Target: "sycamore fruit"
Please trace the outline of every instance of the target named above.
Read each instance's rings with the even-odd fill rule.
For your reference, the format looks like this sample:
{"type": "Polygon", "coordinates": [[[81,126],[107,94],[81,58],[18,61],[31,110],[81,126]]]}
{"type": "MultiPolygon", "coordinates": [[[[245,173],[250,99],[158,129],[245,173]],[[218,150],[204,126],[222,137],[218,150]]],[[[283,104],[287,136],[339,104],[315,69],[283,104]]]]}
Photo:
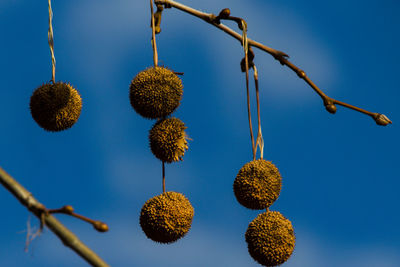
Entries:
{"type": "Polygon", "coordinates": [[[163,118],[171,114],[180,104],[183,92],[183,87],[181,79],[172,71],[164,67],[152,67],[140,72],[132,81],[130,87],[130,102],[135,111],[142,116],[150,119],[163,118]]]}
{"type": "Polygon", "coordinates": [[[48,131],[56,132],[71,128],[78,119],[80,115],[82,106],[82,101],[80,96],[76,89],[73,88],[70,84],[61,82],[49,83],[44,84],[35,90],[32,95],[30,101],[30,109],[33,119],[37,122],[39,126],[48,131]]]}
{"type": "Polygon", "coordinates": [[[280,212],[274,211],[268,211],[258,215],[249,225],[245,235],[245,239],[247,243],[249,253],[255,261],[265,266],[276,266],[281,264],[288,260],[294,250],[295,244],[295,237],[293,227],[290,221],[283,216],[280,212]]]}
{"type": "Polygon", "coordinates": [[[180,119],[172,117],[158,121],[152,128],[149,133],[150,147],[153,154],[159,159],[164,162],[170,163],[181,160],[185,153],[188,148],[187,137],[185,131],[186,127],[180,119]]]}
{"type": "Polygon", "coordinates": [[[280,193],[282,180],[281,175],[275,165],[270,162],[263,159],[254,160],[244,165],[239,171],[234,181],[233,187],[235,196],[239,203],[248,208],[251,209],[259,210],[268,208],[278,197],[280,193]]]}
{"type": "Polygon", "coordinates": [[[182,194],[175,192],[166,192],[148,200],[142,208],[140,216],[140,224],[142,229],[148,238],[156,242],[163,243],[171,243],[176,241],[184,236],[188,232],[191,227],[192,220],[194,215],[194,210],[188,199],[182,194]]]}

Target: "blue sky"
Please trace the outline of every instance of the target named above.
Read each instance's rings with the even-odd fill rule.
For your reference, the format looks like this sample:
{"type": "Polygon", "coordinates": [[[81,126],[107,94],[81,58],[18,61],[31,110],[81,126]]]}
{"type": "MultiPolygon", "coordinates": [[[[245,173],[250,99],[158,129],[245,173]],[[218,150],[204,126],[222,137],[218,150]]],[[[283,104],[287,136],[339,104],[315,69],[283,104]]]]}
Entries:
{"type": "MultiPolygon", "coordinates": [[[[243,56],[240,43],[222,32],[198,19],[172,8],[163,13],[162,32],[157,38],[159,63],[183,73],[184,94],[181,105],[174,115],[186,123],[191,140],[183,162],[166,165],[167,189],[185,194],[194,206],[195,214],[191,230],[186,237],[171,245],[160,245],[146,239],[139,226],[140,209],[146,200],[161,193],[161,164],[149,151],[148,132],[154,122],[138,116],[129,104],[129,83],[137,73],[153,64],[150,37],[148,1],[108,0],[53,1],[55,54],[57,62],[56,79],[71,83],[82,95],[83,107],[80,119],[70,130],[58,133],[44,132],[32,119],[29,110],[29,100],[33,90],[51,78],[51,62],[47,39],[47,1],[17,0],[0,0],[0,120],[2,124],[0,135],[0,166],[13,176],[50,209],[70,203],[78,213],[107,222],[110,228],[108,233],[100,234],[83,222],[62,215],[56,216],[112,266],[258,266],[248,254],[244,234],[248,225],[260,212],[248,210],[237,203],[232,190],[233,181],[240,167],[252,159],[246,109],[245,78],[238,65],[243,56]]],[[[262,126],[265,143],[264,157],[278,167],[283,177],[282,193],[270,209],[279,211],[292,221],[297,237],[295,251],[285,266],[295,267],[346,266],[387,267],[400,266],[399,163],[399,84],[398,80],[400,8],[399,1],[306,1],[219,0],[188,1],[183,3],[206,12],[218,13],[222,8],[229,7],[232,15],[247,19],[249,37],[288,54],[292,62],[304,70],[315,83],[331,97],[389,117],[394,123],[386,127],[379,126],[368,116],[340,107],[335,115],[329,114],[316,94],[287,67],[283,67],[268,54],[255,49],[255,63],[259,70],[262,126]]],[[[24,253],[25,233],[29,212],[4,189],[0,189],[2,216],[0,224],[0,266],[88,266],[85,262],[67,248],[48,230],[33,242],[28,253],[24,253]]],[[[37,219],[32,217],[31,224],[38,227],[37,219]]]]}

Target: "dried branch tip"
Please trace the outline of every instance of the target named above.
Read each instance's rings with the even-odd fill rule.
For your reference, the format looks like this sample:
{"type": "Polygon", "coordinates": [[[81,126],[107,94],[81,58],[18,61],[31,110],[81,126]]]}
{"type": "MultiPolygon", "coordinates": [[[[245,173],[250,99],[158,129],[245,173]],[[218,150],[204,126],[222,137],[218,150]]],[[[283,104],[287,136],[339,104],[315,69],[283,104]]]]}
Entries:
{"type": "Polygon", "coordinates": [[[377,114],[373,117],[375,121],[378,125],[385,126],[389,124],[392,124],[392,122],[388,117],[383,114],[375,113],[377,114]]]}
{"type": "Polygon", "coordinates": [[[99,221],[96,221],[92,223],[93,226],[97,231],[102,232],[107,232],[109,230],[108,225],[104,223],[99,221]]]}
{"type": "Polygon", "coordinates": [[[230,10],[229,8],[225,8],[221,10],[218,16],[211,14],[210,21],[219,24],[221,23],[221,19],[225,20],[229,20],[234,21],[238,24],[238,28],[243,31],[242,22],[243,21],[246,28],[247,28],[247,24],[242,18],[236,17],[231,16],[230,10]]]}
{"type": "Polygon", "coordinates": [[[214,20],[215,23],[219,24],[221,23],[220,20],[223,19],[229,19],[230,15],[230,11],[229,8],[225,8],[221,10],[218,16],[215,17],[214,20]]]}
{"type": "Polygon", "coordinates": [[[219,17],[223,19],[225,19],[229,18],[230,14],[230,10],[229,8],[226,8],[222,9],[218,16],[219,17]]]}

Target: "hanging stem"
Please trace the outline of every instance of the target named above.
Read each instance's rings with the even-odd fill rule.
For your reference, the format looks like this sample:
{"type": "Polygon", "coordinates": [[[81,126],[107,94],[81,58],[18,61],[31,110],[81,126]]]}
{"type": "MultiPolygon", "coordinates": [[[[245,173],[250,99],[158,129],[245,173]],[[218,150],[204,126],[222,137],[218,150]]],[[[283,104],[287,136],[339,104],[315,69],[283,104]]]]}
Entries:
{"type": "Polygon", "coordinates": [[[250,100],[249,87],[249,75],[248,54],[248,50],[247,35],[246,33],[247,29],[246,24],[244,20],[241,21],[242,25],[242,45],[244,49],[245,57],[245,62],[246,82],[247,102],[248,119],[251,138],[252,150],[253,156],[253,160],[257,159],[256,158],[256,150],[252,125],[251,114],[250,100]]]}
{"type": "Polygon", "coordinates": [[[52,62],[52,81],[54,85],[55,81],[55,68],[56,62],[54,52],[54,42],[53,33],[52,22],[53,14],[51,6],[51,0],[48,0],[49,21],[48,37],[48,41],[50,49],[52,62]]]}
{"type": "Polygon", "coordinates": [[[158,57],[156,41],[155,36],[155,24],[154,17],[153,2],[154,1],[150,0],[151,14],[151,19],[152,37],[152,41],[153,53],[153,57],[154,67],[157,67],[158,63],[158,57]]]}
{"type": "Polygon", "coordinates": [[[162,161],[162,188],[164,194],[165,192],[165,163],[166,162],[162,161]]]}
{"type": "Polygon", "coordinates": [[[258,146],[260,149],[260,158],[263,159],[264,145],[264,143],[262,135],[261,127],[260,108],[259,91],[258,76],[258,72],[256,67],[253,62],[254,77],[256,92],[257,109],[258,125],[258,130],[256,142],[256,147],[258,146]]]}

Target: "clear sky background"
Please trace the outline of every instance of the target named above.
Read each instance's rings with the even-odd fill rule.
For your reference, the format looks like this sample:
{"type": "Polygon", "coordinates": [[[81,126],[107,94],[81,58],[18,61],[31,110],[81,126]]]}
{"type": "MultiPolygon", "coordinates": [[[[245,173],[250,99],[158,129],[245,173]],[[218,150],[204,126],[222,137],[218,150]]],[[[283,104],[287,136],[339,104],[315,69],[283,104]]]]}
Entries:
{"type": "MultiPolygon", "coordinates": [[[[51,62],[47,39],[48,19],[47,0],[0,0],[0,165],[49,208],[57,208],[70,203],[78,213],[109,223],[110,231],[103,234],[96,232],[90,225],[64,215],[56,217],[112,266],[258,266],[248,254],[244,234],[249,223],[260,213],[240,206],[233,195],[232,184],[239,169],[252,159],[245,98],[245,77],[239,66],[243,53],[239,42],[203,21],[175,9],[163,11],[161,35],[157,35],[159,63],[183,73],[184,94],[181,105],[174,115],[185,122],[191,140],[183,162],[166,165],[167,189],[185,194],[194,206],[195,214],[192,227],[186,237],[171,245],[160,245],[146,238],[139,225],[140,209],[146,200],[161,193],[161,164],[150,152],[147,133],[154,123],[134,113],[129,101],[129,83],[138,72],[152,65],[149,1],[127,0],[85,0],[53,1],[55,54],[57,62],[56,80],[69,82],[82,94],[83,108],[79,121],[69,130],[58,133],[45,132],[31,118],[28,101],[34,89],[51,79],[51,62]]],[[[297,238],[295,251],[285,266],[333,267],[338,266],[389,267],[400,266],[399,160],[400,142],[399,75],[400,49],[400,3],[396,0],[345,1],[211,0],[196,1],[182,0],[183,3],[206,12],[217,14],[223,8],[230,7],[232,15],[247,19],[248,37],[290,54],[290,60],[304,70],[315,83],[331,97],[388,116],[394,123],[386,127],[379,126],[368,116],[339,106],[336,115],[328,113],[318,95],[294,73],[260,50],[254,48],[260,81],[262,129],[265,141],[265,157],[278,167],[284,179],[281,194],[271,208],[280,212],[293,222],[297,238]]],[[[66,247],[48,230],[31,243],[28,254],[24,252],[26,223],[30,216],[32,226],[38,227],[38,222],[6,189],[0,188],[0,267],[87,266],[85,262],[66,247]]]]}

